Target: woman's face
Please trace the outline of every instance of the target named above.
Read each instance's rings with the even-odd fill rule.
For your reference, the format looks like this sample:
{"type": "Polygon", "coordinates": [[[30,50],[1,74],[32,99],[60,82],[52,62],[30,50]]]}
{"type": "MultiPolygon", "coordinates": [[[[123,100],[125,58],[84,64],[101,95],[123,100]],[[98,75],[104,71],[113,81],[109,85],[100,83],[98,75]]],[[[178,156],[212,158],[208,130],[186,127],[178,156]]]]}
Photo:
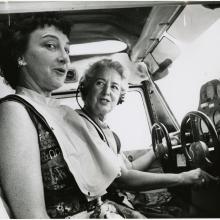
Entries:
{"type": "Polygon", "coordinates": [[[117,104],[121,93],[121,89],[122,79],[119,73],[115,70],[111,68],[105,71],[105,72],[97,74],[89,87],[88,92],[88,94],[85,101],[85,105],[87,109],[94,117],[98,117],[99,119],[103,120],[106,114],[110,112],[117,104]]]}
{"type": "Polygon", "coordinates": [[[58,88],[62,86],[66,77],[67,72],[70,61],[68,53],[69,53],[69,41],[66,35],[57,29],[53,26],[47,26],[43,28],[38,29],[31,33],[27,49],[23,57],[26,65],[22,67],[22,78],[25,84],[39,92],[49,93],[53,90],[58,88]]]}

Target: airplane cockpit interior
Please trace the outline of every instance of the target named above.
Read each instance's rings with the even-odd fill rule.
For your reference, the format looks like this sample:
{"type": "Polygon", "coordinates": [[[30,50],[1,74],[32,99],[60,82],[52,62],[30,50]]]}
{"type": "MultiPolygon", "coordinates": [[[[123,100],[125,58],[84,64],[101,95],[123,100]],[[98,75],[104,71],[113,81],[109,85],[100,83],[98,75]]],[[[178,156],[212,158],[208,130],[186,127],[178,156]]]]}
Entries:
{"type": "MultiPolygon", "coordinates": [[[[149,168],[149,173],[177,174],[191,171],[198,168],[203,170],[216,180],[212,184],[197,188],[190,185],[169,187],[153,190],[149,192],[165,191],[178,196],[191,205],[186,218],[220,218],[220,60],[219,56],[220,44],[220,2],[216,1],[11,1],[7,1],[0,1],[0,44],[4,45],[1,39],[5,26],[9,27],[21,20],[36,14],[47,13],[56,13],[66,19],[71,25],[69,40],[69,59],[70,63],[65,78],[65,82],[51,93],[51,97],[59,101],[63,106],[67,106],[73,111],[82,107],[84,103],[82,96],[79,92],[80,79],[87,70],[95,63],[103,59],[109,59],[120,62],[128,77],[128,87],[122,104],[118,104],[105,120],[109,128],[116,133],[120,143],[120,151],[131,164],[147,152],[154,152],[155,160],[149,168]]],[[[2,176],[8,177],[0,162],[0,183],[2,190],[0,204],[0,218],[17,218],[16,214],[12,214],[17,208],[14,203],[10,203],[12,195],[8,201],[5,191],[7,184],[1,180],[2,176]]],[[[0,99],[17,93],[5,80],[0,61],[0,99]]],[[[20,189],[23,181],[19,177],[18,184],[11,185],[20,189]]],[[[6,118],[0,115],[0,123],[6,123],[6,118]]],[[[5,143],[0,139],[0,155],[4,148],[1,143],[5,143]]],[[[8,172],[13,172],[8,162],[8,172]]],[[[69,218],[80,218],[79,214],[69,218]]],[[[1,132],[4,128],[0,127],[0,138],[1,132]]],[[[79,140],[83,133],[79,133],[79,140]]],[[[62,203],[57,210],[62,208],[62,203]]],[[[2,105],[0,101],[0,113],[2,105]]],[[[18,218],[23,216],[19,213],[18,218]]]]}

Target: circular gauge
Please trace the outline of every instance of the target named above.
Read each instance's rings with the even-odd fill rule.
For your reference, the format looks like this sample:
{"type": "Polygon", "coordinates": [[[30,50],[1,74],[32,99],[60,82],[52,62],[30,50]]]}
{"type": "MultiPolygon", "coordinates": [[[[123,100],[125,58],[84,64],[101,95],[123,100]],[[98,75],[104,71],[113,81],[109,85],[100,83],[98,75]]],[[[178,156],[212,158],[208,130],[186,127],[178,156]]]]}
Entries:
{"type": "Polygon", "coordinates": [[[220,84],[217,84],[217,93],[219,99],[220,97],[220,84]]]}
{"type": "Polygon", "coordinates": [[[207,86],[206,92],[207,94],[207,98],[211,99],[211,101],[214,97],[214,89],[212,85],[208,85],[210,86],[207,86]]]}

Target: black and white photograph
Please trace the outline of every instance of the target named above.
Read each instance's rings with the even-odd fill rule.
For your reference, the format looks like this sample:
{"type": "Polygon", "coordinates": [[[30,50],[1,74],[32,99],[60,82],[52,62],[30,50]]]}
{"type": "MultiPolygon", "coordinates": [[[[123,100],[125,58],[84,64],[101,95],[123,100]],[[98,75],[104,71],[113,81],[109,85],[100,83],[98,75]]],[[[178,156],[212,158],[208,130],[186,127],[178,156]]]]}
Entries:
{"type": "Polygon", "coordinates": [[[0,0],[0,219],[63,219],[67,218],[74,219],[126,219],[203,218],[220,218],[220,1],[83,1],[55,1],[48,0],[24,1],[0,0]]]}

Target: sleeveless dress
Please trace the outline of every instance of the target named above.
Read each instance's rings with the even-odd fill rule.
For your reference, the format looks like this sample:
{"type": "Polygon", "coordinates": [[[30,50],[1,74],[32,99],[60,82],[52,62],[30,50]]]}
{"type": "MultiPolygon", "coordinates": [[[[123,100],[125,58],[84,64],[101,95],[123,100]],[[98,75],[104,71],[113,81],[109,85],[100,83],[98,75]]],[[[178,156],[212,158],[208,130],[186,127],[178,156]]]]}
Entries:
{"type": "Polygon", "coordinates": [[[34,119],[38,134],[39,146],[40,150],[41,166],[45,197],[46,207],[48,214],[51,218],[65,218],[70,217],[79,212],[87,210],[87,201],[85,197],[81,192],[72,174],[71,174],[65,161],[58,143],[52,132],[47,129],[45,125],[34,115],[34,119]]]}
{"type": "Polygon", "coordinates": [[[23,104],[29,114],[30,117],[34,124],[37,131],[39,145],[40,157],[41,168],[42,174],[42,178],[44,190],[45,203],[47,212],[50,218],[69,218],[78,213],[84,211],[88,210],[89,204],[84,194],[80,190],[76,182],[74,177],[70,171],[65,161],[60,147],[56,138],[51,130],[45,124],[39,116],[32,111],[22,102],[12,95],[13,96],[8,96],[2,99],[0,99],[0,103],[7,101],[15,101],[23,104]]]}
{"type": "Polygon", "coordinates": [[[118,218],[145,218],[145,216],[138,212],[124,205],[123,203],[119,204],[112,200],[108,199],[109,197],[103,196],[103,202],[101,206],[96,204],[96,201],[90,203],[86,199],[84,194],[80,190],[73,176],[70,172],[66,163],[63,157],[61,150],[57,141],[53,134],[34,116],[34,121],[37,128],[39,141],[40,152],[41,162],[41,166],[43,181],[46,206],[48,215],[52,218],[73,218],[73,216],[81,212],[85,211],[90,212],[90,218],[107,218],[106,213],[110,213],[111,216],[115,216],[118,218]],[[104,216],[102,212],[105,212],[104,216]],[[103,211],[102,209],[107,209],[103,211]]]}

